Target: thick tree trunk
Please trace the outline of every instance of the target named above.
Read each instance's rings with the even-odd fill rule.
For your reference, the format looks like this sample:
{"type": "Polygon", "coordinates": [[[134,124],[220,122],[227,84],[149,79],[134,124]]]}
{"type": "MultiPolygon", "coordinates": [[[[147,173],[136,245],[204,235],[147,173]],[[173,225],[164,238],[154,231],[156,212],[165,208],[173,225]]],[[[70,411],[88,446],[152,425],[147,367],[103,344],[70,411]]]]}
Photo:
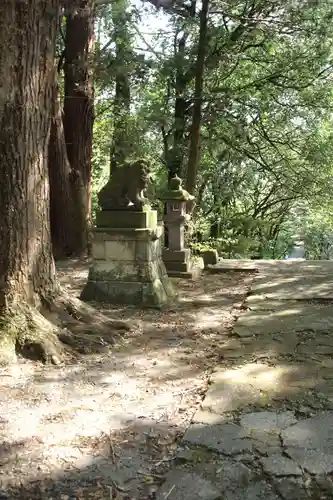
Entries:
{"type": "Polygon", "coordinates": [[[116,76],[115,96],[114,105],[114,125],[113,140],[111,152],[111,172],[115,168],[124,164],[130,147],[130,138],[129,134],[128,121],[130,114],[130,89],[127,75],[118,72],[116,76]]]}
{"type": "Polygon", "coordinates": [[[88,248],[91,210],[91,170],[92,142],[94,111],[92,74],[89,69],[89,57],[93,40],[93,12],[91,0],[80,0],[76,9],[68,14],[66,24],[64,72],[65,80],[64,119],[64,127],[68,158],[72,173],[72,192],[75,219],[72,229],[72,238],[75,243],[74,254],[79,255],[85,254],[88,248]]]}
{"type": "Polygon", "coordinates": [[[175,101],[174,120],[173,147],[168,155],[168,182],[170,183],[172,177],[176,174],[180,176],[183,164],[184,152],[184,138],[186,122],[186,99],[185,94],[189,80],[186,75],[186,71],[184,67],[185,63],[185,49],[186,37],[184,34],[178,42],[178,48],[176,58],[177,63],[175,85],[176,97],[175,101]]]}
{"type": "Polygon", "coordinates": [[[192,124],[191,128],[189,154],[187,169],[186,188],[191,194],[195,195],[196,188],[198,167],[200,159],[200,136],[201,118],[202,102],[203,80],[205,64],[205,56],[207,48],[207,28],[209,0],[203,0],[200,15],[200,26],[196,67],[194,98],[192,124]]]}
{"type": "MultiPolygon", "coordinates": [[[[59,17],[59,0],[30,0],[28,4],[11,0],[4,0],[0,7],[0,35],[3,48],[0,53],[0,205],[0,313],[2,320],[1,326],[8,325],[0,333],[0,344],[10,344],[4,333],[13,333],[7,322],[8,314],[15,315],[15,310],[23,304],[35,306],[57,294],[58,290],[51,245],[49,219],[48,144],[49,140],[52,79],[52,72],[54,61],[54,49],[59,17]]],[[[7,356],[14,356],[12,345],[7,356]]]]}
{"type": "Polygon", "coordinates": [[[112,5],[113,37],[116,55],[114,66],[115,66],[115,87],[114,112],[114,128],[112,145],[111,150],[111,173],[114,168],[123,164],[131,151],[131,145],[132,141],[129,128],[129,122],[131,98],[128,65],[131,58],[131,48],[130,35],[128,31],[128,0],[114,0],[112,5]]]}
{"type": "MultiPolygon", "coordinates": [[[[176,70],[175,79],[170,78],[170,84],[174,79],[175,93],[175,102],[173,128],[173,140],[172,149],[169,150],[169,140],[170,132],[166,134],[163,127],[162,131],[164,146],[164,155],[168,170],[168,184],[174,175],[182,177],[186,175],[184,160],[187,155],[186,150],[186,145],[187,141],[185,137],[188,115],[190,114],[191,102],[186,97],[188,86],[193,78],[194,74],[192,67],[188,68],[186,61],[186,43],[189,34],[186,27],[182,22],[179,26],[181,30],[179,39],[177,31],[174,43],[175,49],[175,56],[176,70]]],[[[188,13],[190,17],[194,18],[196,13],[196,0],[191,0],[190,8],[188,13]]]]}
{"type": "Polygon", "coordinates": [[[1,51],[0,60],[1,89],[0,96],[0,185],[1,192],[0,203],[0,265],[1,287],[0,306],[3,307],[17,295],[34,305],[38,296],[47,296],[56,289],[55,271],[51,247],[49,224],[49,190],[47,166],[52,83],[52,75],[55,40],[59,15],[59,0],[30,0],[29,6],[15,0],[6,0],[0,8],[2,45],[6,50],[1,51]]]}
{"type": "Polygon", "coordinates": [[[73,229],[75,225],[71,178],[71,168],[68,160],[63,125],[62,109],[60,100],[58,83],[55,75],[53,90],[53,102],[49,150],[49,159],[48,163],[49,169],[50,191],[50,212],[51,234],[53,253],[56,260],[63,259],[75,254],[76,247],[75,236],[73,229]]]}
{"type": "Polygon", "coordinates": [[[5,0],[0,5],[0,39],[3,49],[0,54],[0,214],[0,364],[14,361],[17,351],[27,356],[58,363],[64,349],[59,339],[73,347],[88,346],[96,350],[101,343],[91,332],[94,321],[94,332],[100,338],[103,330],[109,336],[113,328],[128,328],[123,322],[108,322],[98,312],[61,292],[57,282],[51,244],[49,212],[48,150],[51,118],[54,57],[56,34],[60,17],[59,0],[31,0],[24,2],[5,0]],[[53,317],[56,312],[61,313],[61,319],[67,314],[68,322],[64,325],[74,331],[72,335],[58,327],[63,324],[58,313],[55,326],[46,318],[51,308],[53,317]],[[89,335],[85,335],[84,328],[89,331],[89,335]],[[84,327],[79,321],[89,324],[84,327]]]}

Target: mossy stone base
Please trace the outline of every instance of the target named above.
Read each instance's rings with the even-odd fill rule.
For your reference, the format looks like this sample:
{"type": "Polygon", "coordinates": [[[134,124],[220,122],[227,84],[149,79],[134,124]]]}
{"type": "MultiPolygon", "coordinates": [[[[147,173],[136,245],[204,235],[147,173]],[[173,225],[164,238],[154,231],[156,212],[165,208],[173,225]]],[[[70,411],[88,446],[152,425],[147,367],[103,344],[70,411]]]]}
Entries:
{"type": "Polygon", "coordinates": [[[144,207],[142,211],[124,210],[103,210],[98,213],[96,217],[96,225],[100,228],[139,228],[143,229],[146,228],[155,229],[157,226],[157,211],[152,210],[148,207],[144,207]]]}
{"type": "Polygon", "coordinates": [[[175,277],[189,279],[193,279],[198,277],[204,267],[203,259],[199,258],[191,257],[191,253],[189,249],[185,249],[177,251],[173,251],[169,249],[164,249],[162,253],[163,260],[169,277],[175,277]]]}
{"type": "Polygon", "coordinates": [[[93,261],[89,271],[88,281],[81,294],[81,300],[148,307],[161,307],[173,301],[175,295],[164,264],[162,258],[161,248],[163,235],[163,227],[158,225],[155,229],[145,228],[141,229],[129,228],[96,228],[93,232],[92,251],[93,261]]]}
{"type": "Polygon", "coordinates": [[[209,265],[215,265],[218,263],[219,259],[218,252],[214,249],[208,249],[201,252],[201,257],[203,258],[205,270],[209,265]]]}
{"type": "Polygon", "coordinates": [[[123,305],[132,305],[144,307],[155,307],[160,308],[171,303],[175,297],[172,289],[172,295],[170,295],[170,288],[166,289],[162,280],[158,279],[150,283],[128,282],[88,281],[81,295],[81,300],[123,305]]]}

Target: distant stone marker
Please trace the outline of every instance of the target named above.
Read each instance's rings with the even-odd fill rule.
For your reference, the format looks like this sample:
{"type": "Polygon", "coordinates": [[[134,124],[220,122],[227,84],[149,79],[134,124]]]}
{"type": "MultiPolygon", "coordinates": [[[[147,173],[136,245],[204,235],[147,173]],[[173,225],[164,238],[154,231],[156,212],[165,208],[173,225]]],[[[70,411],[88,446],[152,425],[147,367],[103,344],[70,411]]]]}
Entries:
{"type": "Polygon", "coordinates": [[[170,277],[191,278],[197,276],[203,266],[203,261],[200,257],[194,264],[190,249],[185,247],[185,224],[190,221],[190,216],[187,212],[188,203],[194,201],[194,197],[184,189],[182,187],[182,179],[176,175],[171,180],[169,188],[160,198],[166,205],[166,213],[164,217],[164,222],[168,231],[168,248],[164,249],[162,255],[165,266],[170,277]]]}
{"type": "Polygon", "coordinates": [[[218,263],[219,259],[218,253],[217,250],[213,249],[208,249],[201,252],[201,257],[203,258],[205,270],[208,266],[212,265],[216,265],[218,263]]]}
{"type": "Polygon", "coordinates": [[[295,243],[291,252],[286,258],[286,260],[297,260],[295,259],[299,260],[300,259],[305,260],[305,248],[303,240],[295,243]]]}

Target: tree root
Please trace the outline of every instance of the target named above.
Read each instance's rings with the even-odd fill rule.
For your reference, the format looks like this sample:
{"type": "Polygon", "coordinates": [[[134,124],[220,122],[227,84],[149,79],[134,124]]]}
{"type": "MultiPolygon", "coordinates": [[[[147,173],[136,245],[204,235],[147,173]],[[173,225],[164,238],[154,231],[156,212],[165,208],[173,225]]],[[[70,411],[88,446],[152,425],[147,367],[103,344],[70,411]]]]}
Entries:
{"type": "Polygon", "coordinates": [[[50,362],[54,364],[59,364],[63,358],[65,353],[64,349],[58,337],[59,328],[46,319],[38,310],[27,305],[21,305],[7,311],[5,316],[2,316],[0,320],[0,365],[6,365],[16,360],[16,355],[19,353],[28,358],[33,359],[38,359],[45,363],[50,362]]]}
{"type": "Polygon", "coordinates": [[[114,343],[115,337],[121,333],[132,329],[133,325],[128,322],[109,319],[92,307],[65,293],[63,293],[51,302],[47,302],[41,311],[27,305],[18,305],[7,311],[5,315],[0,317],[0,365],[8,365],[15,361],[18,354],[30,359],[39,360],[45,363],[59,364],[67,360],[75,358],[79,355],[107,351],[114,343]]]}

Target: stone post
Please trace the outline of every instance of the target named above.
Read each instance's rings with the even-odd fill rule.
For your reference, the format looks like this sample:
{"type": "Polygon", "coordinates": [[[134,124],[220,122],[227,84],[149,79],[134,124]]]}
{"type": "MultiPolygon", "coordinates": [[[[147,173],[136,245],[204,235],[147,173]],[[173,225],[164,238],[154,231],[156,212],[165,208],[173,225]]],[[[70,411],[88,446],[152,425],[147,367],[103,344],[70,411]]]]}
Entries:
{"type": "Polygon", "coordinates": [[[169,280],[162,258],[163,227],[157,225],[157,212],[151,208],[143,194],[147,186],[149,178],[147,166],[144,162],[140,161],[132,165],[125,165],[120,168],[116,168],[106,185],[99,194],[99,200],[102,210],[97,214],[96,227],[93,231],[92,238],[92,253],[93,261],[89,271],[88,281],[81,295],[81,299],[117,304],[128,304],[159,307],[170,302],[174,296],[173,288],[169,280]]]}
{"type": "Polygon", "coordinates": [[[182,181],[177,175],[171,179],[169,190],[160,199],[166,203],[166,214],[163,219],[168,231],[168,248],[165,248],[162,253],[164,264],[170,277],[175,277],[192,278],[202,269],[203,265],[202,259],[197,259],[195,263],[191,255],[190,249],[185,248],[185,224],[190,220],[190,216],[187,212],[187,205],[195,198],[182,188],[182,181]]]}

